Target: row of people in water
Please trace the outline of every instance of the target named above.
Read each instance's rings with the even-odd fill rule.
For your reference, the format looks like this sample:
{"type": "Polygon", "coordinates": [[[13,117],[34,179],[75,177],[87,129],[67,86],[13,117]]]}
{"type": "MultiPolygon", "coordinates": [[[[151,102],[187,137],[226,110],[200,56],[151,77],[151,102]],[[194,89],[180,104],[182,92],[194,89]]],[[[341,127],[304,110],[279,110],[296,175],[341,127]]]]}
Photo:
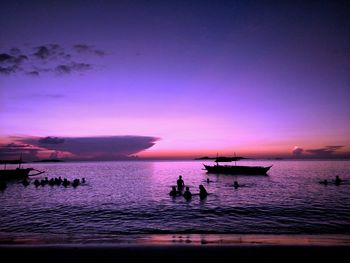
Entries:
{"type": "MultiPolygon", "coordinates": [[[[177,181],[177,188],[176,190],[176,186],[172,186],[172,190],[169,193],[170,196],[174,197],[179,196],[183,196],[186,200],[190,200],[192,198],[192,194],[189,188],[189,186],[186,186],[186,188],[184,192],[182,194],[182,192],[185,187],[184,180],[183,182],[182,176],[179,176],[178,180],[177,181]]],[[[201,199],[203,199],[207,197],[208,193],[204,186],[203,185],[199,185],[199,191],[200,189],[199,195],[201,199]]]]}
{"type": "MultiPolygon", "coordinates": [[[[74,187],[76,187],[82,183],[84,183],[86,182],[85,178],[79,179],[74,179],[72,182],[70,181],[66,178],[62,179],[61,177],[56,178],[52,178],[49,180],[46,176],[45,179],[40,180],[40,182],[37,178],[34,182],[34,185],[37,187],[41,185],[42,186],[49,185],[51,186],[58,185],[58,186],[62,184],[65,188],[66,187],[71,184],[74,187]]],[[[28,186],[30,184],[28,180],[26,179],[25,178],[22,182],[22,183],[24,186],[28,186]]]]}
{"type": "MultiPolygon", "coordinates": [[[[189,186],[187,186],[186,185],[185,190],[182,194],[182,191],[177,190],[175,186],[173,186],[171,192],[170,190],[169,195],[173,197],[182,196],[187,200],[189,200],[191,199],[193,195],[190,190],[189,186]]],[[[199,193],[200,199],[203,199],[207,197],[208,196],[208,192],[207,191],[204,187],[203,185],[199,185],[199,189],[200,191],[199,193]]]]}
{"type": "MultiPolygon", "coordinates": [[[[337,175],[334,181],[335,186],[336,185],[339,185],[344,181],[338,176],[337,175]]],[[[331,183],[326,179],[322,181],[321,180],[320,184],[328,185],[328,183],[331,183]]]]}

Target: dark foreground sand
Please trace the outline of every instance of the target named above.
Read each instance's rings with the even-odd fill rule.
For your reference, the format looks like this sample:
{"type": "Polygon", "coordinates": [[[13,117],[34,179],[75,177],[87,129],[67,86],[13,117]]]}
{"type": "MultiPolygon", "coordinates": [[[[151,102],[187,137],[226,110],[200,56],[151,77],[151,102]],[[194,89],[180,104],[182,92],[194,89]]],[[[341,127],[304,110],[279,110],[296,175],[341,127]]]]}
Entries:
{"type": "Polygon", "coordinates": [[[232,262],[296,262],[348,262],[350,258],[350,236],[305,236],[299,235],[295,236],[275,235],[148,235],[126,240],[117,243],[81,244],[54,244],[50,243],[33,245],[13,243],[0,245],[0,258],[2,262],[14,262],[19,259],[31,262],[54,262],[59,261],[63,263],[68,262],[125,262],[143,261],[164,262],[180,262],[184,261],[205,262],[227,261],[232,262]]]}

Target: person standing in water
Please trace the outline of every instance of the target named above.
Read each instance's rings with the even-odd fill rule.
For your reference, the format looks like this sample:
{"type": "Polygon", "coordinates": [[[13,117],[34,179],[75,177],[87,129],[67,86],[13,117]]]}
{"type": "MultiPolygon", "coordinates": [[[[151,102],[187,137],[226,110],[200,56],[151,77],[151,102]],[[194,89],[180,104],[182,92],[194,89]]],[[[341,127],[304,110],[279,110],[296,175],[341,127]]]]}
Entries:
{"type": "Polygon", "coordinates": [[[177,185],[178,191],[182,191],[184,188],[184,182],[181,175],[180,175],[178,180],[177,181],[177,185]]]}
{"type": "Polygon", "coordinates": [[[335,183],[337,185],[338,185],[342,182],[342,178],[341,180],[339,176],[336,176],[335,183]]]}
{"type": "Polygon", "coordinates": [[[204,186],[203,185],[199,185],[200,193],[199,192],[200,199],[202,199],[206,198],[208,194],[204,186]]]}

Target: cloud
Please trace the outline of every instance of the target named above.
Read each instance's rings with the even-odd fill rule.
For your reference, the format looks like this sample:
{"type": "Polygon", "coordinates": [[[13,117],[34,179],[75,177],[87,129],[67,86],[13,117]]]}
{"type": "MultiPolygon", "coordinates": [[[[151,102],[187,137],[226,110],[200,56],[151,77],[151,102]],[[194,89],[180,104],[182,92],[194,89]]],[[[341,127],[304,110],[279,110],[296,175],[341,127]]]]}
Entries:
{"type": "Polygon", "coordinates": [[[322,158],[343,157],[348,157],[350,153],[343,153],[341,154],[337,151],[345,147],[346,146],[340,145],[335,145],[333,146],[326,146],[321,148],[311,149],[304,149],[297,146],[295,146],[292,152],[292,155],[296,157],[317,158],[322,158]]]}
{"type": "Polygon", "coordinates": [[[18,48],[15,47],[10,49],[10,54],[16,56],[16,55],[20,55],[21,54],[21,50],[18,48]]]}
{"type": "Polygon", "coordinates": [[[313,156],[318,157],[329,157],[333,156],[334,153],[338,150],[344,147],[345,146],[341,146],[337,145],[339,146],[326,146],[322,148],[314,149],[309,149],[305,151],[313,156]]]}
{"type": "Polygon", "coordinates": [[[39,144],[57,144],[64,143],[64,139],[63,138],[53,137],[52,137],[48,136],[50,137],[40,138],[38,141],[39,144]]]}
{"type": "Polygon", "coordinates": [[[304,150],[301,148],[297,146],[295,146],[292,152],[293,155],[296,156],[301,156],[304,150]]]}
{"type": "Polygon", "coordinates": [[[9,74],[14,73],[18,70],[20,69],[15,65],[7,67],[1,67],[0,65],[0,73],[3,74],[9,74]]]}
{"type": "Polygon", "coordinates": [[[67,65],[60,65],[56,67],[55,70],[57,73],[64,74],[69,74],[71,72],[71,68],[67,65]]]}
{"type": "MultiPolygon", "coordinates": [[[[32,160],[45,156],[48,158],[53,154],[61,158],[69,160],[109,160],[124,159],[143,151],[153,146],[160,138],[149,136],[113,136],[91,137],[53,137],[49,136],[44,138],[36,137],[17,137],[13,138],[14,144],[19,145],[26,145],[27,148],[33,149],[30,156],[26,156],[32,160]]],[[[19,154],[23,149],[16,148],[16,154],[19,154]]],[[[8,151],[2,156],[9,155],[9,151],[8,151]]]]}
{"type": "Polygon", "coordinates": [[[35,76],[39,76],[39,72],[34,70],[34,71],[27,72],[26,74],[32,76],[37,77],[35,76]]]}
{"type": "Polygon", "coordinates": [[[100,50],[94,50],[94,53],[99,56],[104,56],[106,53],[104,51],[100,50]]]}
{"type": "Polygon", "coordinates": [[[40,59],[47,59],[50,55],[51,57],[50,50],[45,46],[39,46],[41,47],[37,47],[37,52],[34,53],[34,57],[35,56],[40,59]]]}
{"type": "Polygon", "coordinates": [[[94,54],[100,56],[104,56],[105,54],[105,52],[101,50],[96,49],[92,46],[91,46],[84,44],[75,44],[77,45],[73,45],[73,48],[76,52],[81,53],[87,53],[94,54]]]}
{"type": "Polygon", "coordinates": [[[0,159],[3,160],[15,160],[20,159],[21,155],[23,160],[34,160],[38,159],[38,153],[43,150],[42,149],[29,144],[27,144],[12,142],[14,143],[4,144],[0,144],[0,159]]]}
{"type": "Polygon", "coordinates": [[[12,47],[8,51],[0,53],[0,74],[7,75],[19,73],[24,73],[25,75],[38,77],[42,74],[57,73],[60,75],[64,75],[76,72],[84,72],[95,68],[94,63],[98,57],[104,57],[105,52],[85,44],[78,44],[68,48],[62,46],[57,44],[47,44],[35,47],[28,50],[20,49],[16,47],[12,47]]]}
{"type": "Polygon", "coordinates": [[[10,74],[15,73],[22,70],[22,66],[23,62],[28,60],[28,57],[24,55],[13,56],[6,53],[1,53],[0,56],[0,73],[3,74],[10,74]]]}
{"type": "Polygon", "coordinates": [[[83,44],[75,44],[77,45],[73,45],[73,47],[76,51],[80,53],[87,52],[90,50],[90,46],[83,44]]]}
{"type": "Polygon", "coordinates": [[[0,62],[7,62],[14,58],[14,57],[8,54],[4,53],[0,54],[0,62]]]}
{"type": "Polygon", "coordinates": [[[60,74],[68,74],[74,71],[84,71],[92,69],[92,65],[91,64],[83,63],[77,63],[73,62],[69,64],[66,64],[60,65],[55,68],[55,71],[60,74]]]}

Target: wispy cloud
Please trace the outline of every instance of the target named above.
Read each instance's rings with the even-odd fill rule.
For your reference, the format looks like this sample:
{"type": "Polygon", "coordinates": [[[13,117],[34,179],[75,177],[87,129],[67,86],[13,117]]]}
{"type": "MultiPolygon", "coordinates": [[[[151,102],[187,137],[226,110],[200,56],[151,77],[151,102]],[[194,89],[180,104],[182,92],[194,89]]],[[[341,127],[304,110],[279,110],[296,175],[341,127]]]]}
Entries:
{"type": "Polygon", "coordinates": [[[95,68],[94,64],[90,62],[95,58],[101,58],[107,53],[92,46],[84,44],[77,44],[67,48],[57,44],[46,44],[30,48],[28,51],[14,47],[10,48],[5,52],[0,54],[0,74],[6,75],[17,74],[24,74],[35,77],[39,76],[46,73],[54,73],[60,75],[70,74],[76,72],[83,72],[91,70],[95,68]]]}
{"type": "Polygon", "coordinates": [[[79,53],[89,53],[94,54],[100,56],[104,56],[106,53],[104,51],[94,48],[94,46],[91,46],[83,44],[77,44],[72,47],[79,53]]]}

